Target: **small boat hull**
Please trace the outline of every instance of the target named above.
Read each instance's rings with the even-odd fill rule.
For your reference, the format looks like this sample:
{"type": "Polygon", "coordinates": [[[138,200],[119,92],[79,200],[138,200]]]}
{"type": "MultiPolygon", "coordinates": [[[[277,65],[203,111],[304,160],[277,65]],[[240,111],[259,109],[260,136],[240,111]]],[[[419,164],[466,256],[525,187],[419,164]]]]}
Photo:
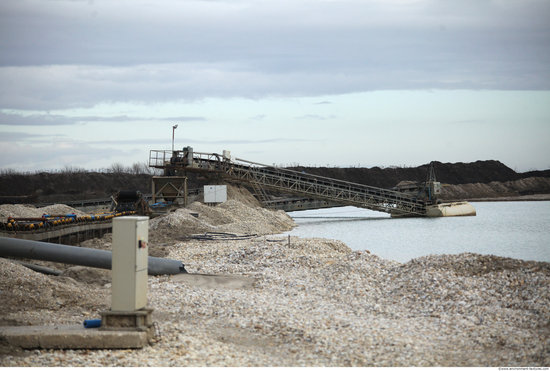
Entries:
{"type": "Polygon", "coordinates": [[[472,205],[465,201],[460,201],[462,202],[443,203],[436,205],[427,207],[426,217],[442,217],[465,216],[476,216],[476,210],[472,205]]]}
{"type": "MultiPolygon", "coordinates": [[[[476,216],[476,211],[474,207],[464,200],[459,202],[443,203],[435,205],[428,206],[426,210],[426,217],[444,217],[467,216],[476,216]]],[[[391,215],[392,218],[415,217],[422,216],[417,214],[406,214],[393,212],[391,215]]]]}

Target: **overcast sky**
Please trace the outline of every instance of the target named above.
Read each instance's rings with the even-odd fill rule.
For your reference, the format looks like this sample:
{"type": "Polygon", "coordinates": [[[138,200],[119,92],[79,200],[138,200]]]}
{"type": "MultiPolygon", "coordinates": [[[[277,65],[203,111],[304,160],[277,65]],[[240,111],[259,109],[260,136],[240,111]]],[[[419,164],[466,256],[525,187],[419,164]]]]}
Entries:
{"type": "Polygon", "coordinates": [[[171,150],[174,124],[176,147],[192,146],[196,152],[221,152],[228,149],[235,156],[264,164],[327,166],[418,166],[434,160],[445,162],[469,162],[495,159],[518,171],[550,168],[550,1],[429,0],[409,1],[342,0],[132,1],[1,0],[0,5],[0,168],[27,171],[75,166],[91,169],[105,168],[114,163],[148,162],[149,150],[171,150]]]}

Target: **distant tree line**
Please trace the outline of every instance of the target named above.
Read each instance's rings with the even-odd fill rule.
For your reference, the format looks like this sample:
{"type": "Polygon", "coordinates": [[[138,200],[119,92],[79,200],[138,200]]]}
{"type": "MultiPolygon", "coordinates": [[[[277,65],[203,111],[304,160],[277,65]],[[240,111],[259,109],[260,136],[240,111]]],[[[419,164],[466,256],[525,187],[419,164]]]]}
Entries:
{"type": "Polygon", "coordinates": [[[126,166],[119,162],[116,162],[106,168],[92,169],[85,169],[85,168],[73,165],[65,165],[62,169],[46,170],[39,170],[23,172],[10,168],[0,169],[0,176],[19,175],[31,175],[43,173],[58,174],[71,174],[94,173],[92,172],[110,174],[132,174],[136,175],[143,174],[154,176],[163,174],[162,169],[151,168],[144,162],[136,162],[129,166],[126,166]]]}

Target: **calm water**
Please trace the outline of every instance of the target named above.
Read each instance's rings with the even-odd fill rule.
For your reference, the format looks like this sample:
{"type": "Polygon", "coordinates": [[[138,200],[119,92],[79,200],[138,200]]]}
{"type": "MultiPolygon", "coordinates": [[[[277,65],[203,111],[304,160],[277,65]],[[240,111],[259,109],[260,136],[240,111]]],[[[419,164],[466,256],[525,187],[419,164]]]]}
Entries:
{"type": "Polygon", "coordinates": [[[526,260],[550,261],[550,201],[538,202],[471,202],[477,212],[476,217],[416,218],[392,219],[388,214],[352,207],[347,207],[292,212],[288,214],[300,225],[286,235],[305,237],[320,237],[341,240],[354,250],[368,250],[379,257],[404,263],[414,258],[434,254],[456,254],[466,252],[489,254],[526,260]]]}

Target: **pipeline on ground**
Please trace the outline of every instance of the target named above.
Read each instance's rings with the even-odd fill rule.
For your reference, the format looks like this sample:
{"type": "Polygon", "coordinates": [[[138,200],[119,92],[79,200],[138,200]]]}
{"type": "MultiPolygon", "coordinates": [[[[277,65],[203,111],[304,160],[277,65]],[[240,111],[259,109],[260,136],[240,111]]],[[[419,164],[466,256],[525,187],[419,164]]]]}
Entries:
{"type": "MultiPolygon", "coordinates": [[[[110,251],[92,249],[88,248],[33,241],[4,237],[0,237],[0,256],[22,258],[76,265],[106,269],[111,269],[112,259],[112,252],[110,251]]],[[[187,273],[183,263],[175,260],[152,257],[148,257],[148,275],[173,275],[187,273]]]]}

